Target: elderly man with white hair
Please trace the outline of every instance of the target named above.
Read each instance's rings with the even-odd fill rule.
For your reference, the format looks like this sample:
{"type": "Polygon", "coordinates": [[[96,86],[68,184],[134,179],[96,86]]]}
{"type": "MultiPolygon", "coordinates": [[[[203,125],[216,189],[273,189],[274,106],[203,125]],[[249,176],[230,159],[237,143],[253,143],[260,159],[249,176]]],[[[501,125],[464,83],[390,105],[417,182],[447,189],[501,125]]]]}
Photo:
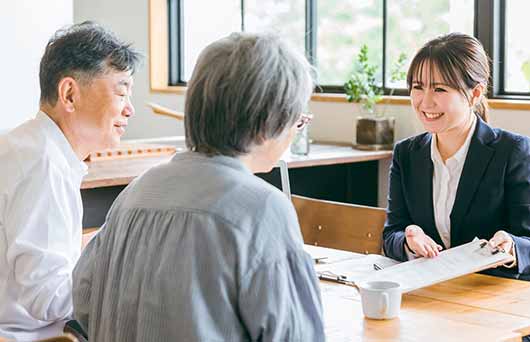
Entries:
{"type": "Polygon", "coordinates": [[[150,170],[123,191],[111,208],[104,228],[87,246],[74,272],[74,315],[88,331],[89,339],[97,342],[142,341],[319,341],[325,340],[319,287],[311,257],[304,251],[302,237],[294,208],[284,194],[252,173],[271,171],[297,131],[307,123],[308,117],[303,113],[314,87],[308,62],[276,35],[233,34],[208,46],[201,54],[188,86],[185,112],[186,140],[190,151],[176,155],[171,161],[150,170]]]}

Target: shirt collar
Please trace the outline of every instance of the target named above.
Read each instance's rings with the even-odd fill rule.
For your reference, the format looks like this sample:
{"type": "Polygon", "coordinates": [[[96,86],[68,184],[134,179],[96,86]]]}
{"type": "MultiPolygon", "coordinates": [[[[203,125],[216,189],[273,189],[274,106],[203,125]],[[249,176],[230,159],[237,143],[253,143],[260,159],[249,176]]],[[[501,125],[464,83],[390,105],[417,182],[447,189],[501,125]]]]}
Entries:
{"type": "Polygon", "coordinates": [[[185,159],[190,159],[199,160],[205,162],[209,162],[224,165],[237,170],[250,174],[252,174],[251,170],[239,159],[237,157],[233,157],[221,155],[209,156],[205,154],[191,151],[176,153],[172,160],[175,161],[185,159]]]}
{"type": "Polygon", "coordinates": [[[72,168],[74,170],[83,176],[87,174],[88,166],[83,162],[79,160],[72,147],[66,138],[63,132],[53,120],[43,111],[39,111],[36,116],[35,120],[36,120],[42,125],[45,130],[47,134],[61,151],[63,154],[67,162],[72,168]]]}
{"type": "MultiPolygon", "coordinates": [[[[459,164],[464,162],[468,152],[471,140],[476,128],[476,124],[477,118],[473,113],[472,116],[472,121],[471,128],[468,133],[468,134],[464,143],[456,153],[450,158],[448,160],[455,159],[459,164]]],[[[437,139],[436,134],[432,134],[431,145],[431,159],[433,163],[437,163],[444,164],[442,160],[441,156],[437,147],[437,139]]]]}

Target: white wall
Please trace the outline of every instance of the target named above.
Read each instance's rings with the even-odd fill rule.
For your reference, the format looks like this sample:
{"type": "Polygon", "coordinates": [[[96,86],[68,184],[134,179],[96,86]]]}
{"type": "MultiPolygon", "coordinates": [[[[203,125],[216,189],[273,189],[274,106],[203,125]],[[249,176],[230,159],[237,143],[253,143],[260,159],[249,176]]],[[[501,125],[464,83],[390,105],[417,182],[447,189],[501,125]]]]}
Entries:
{"type": "Polygon", "coordinates": [[[20,0],[12,1],[2,0],[0,4],[0,39],[3,48],[0,54],[0,98],[2,105],[2,112],[0,122],[0,132],[10,129],[35,115],[38,109],[38,102],[40,95],[40,89],[38,79],[39,62],[47,42],[51,36],[57,29],[73,22],[73,0],[20,0]]]}

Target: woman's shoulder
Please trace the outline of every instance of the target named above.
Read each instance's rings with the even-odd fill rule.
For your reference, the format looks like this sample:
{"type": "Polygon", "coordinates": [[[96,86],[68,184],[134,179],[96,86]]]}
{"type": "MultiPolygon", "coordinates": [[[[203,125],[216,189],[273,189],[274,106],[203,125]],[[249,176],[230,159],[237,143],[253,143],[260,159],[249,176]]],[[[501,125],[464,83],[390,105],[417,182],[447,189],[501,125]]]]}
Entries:
{"type": "Polygon", "coordinates": [[[526,136],[519,134],[506,130],[499,128],[491,128],[495,135],[495,139],[493,139],[491,145],[506,152],[512,152],[518,154],[520,153],[525,154],[530,154],[530,138],[526,136]]]}
{"type": "Polygon", "coordinates": [[[530,141],[530,138],[526,136],[507,130],[500,128],[492,128],[495,132],[499,140],[506,141],[508,141],[516,143],[522,143],[530,141]]]}
{"type": "Polygon", "coordinates": [[[411,151],[416,150],[430,146],[431,134],[427,132],[420,134],[410,137],[405,138],[399,141],[395,144],[394,151],[395,154],[406,153],[411,151]]]}

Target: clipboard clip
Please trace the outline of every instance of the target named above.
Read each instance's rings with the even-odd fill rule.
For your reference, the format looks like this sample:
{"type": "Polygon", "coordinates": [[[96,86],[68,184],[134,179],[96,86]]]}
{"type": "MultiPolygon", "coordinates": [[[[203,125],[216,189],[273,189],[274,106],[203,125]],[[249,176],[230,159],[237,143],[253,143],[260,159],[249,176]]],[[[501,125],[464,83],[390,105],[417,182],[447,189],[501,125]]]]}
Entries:
{"type": "MultiPolygon", "coordinates": [[[[494,255],[500,253],[498,252],[505,253],[505,251],[504,249],[499,247],[494,247],[496,248],[491,248],[492,250],[491,254],[494,255]]],[[[484,241],[479,245],[481,249],[487,246],[488,244],[488,242],[484,241]]]]}

